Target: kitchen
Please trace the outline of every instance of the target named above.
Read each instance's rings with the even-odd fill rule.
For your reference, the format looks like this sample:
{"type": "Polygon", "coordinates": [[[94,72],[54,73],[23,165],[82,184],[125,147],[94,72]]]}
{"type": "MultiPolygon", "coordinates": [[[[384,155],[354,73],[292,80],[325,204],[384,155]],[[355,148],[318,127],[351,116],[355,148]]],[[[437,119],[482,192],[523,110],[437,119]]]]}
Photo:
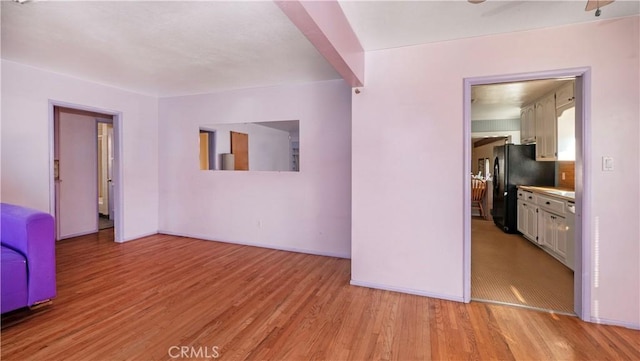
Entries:
{"type": "Polygon", "coordinates": [[[473,300],[500,303],[570,314],[574,313],[574,282],[573,271],[577,262],[575,238],[575,167],[576,147],[575,78],[559,78],[510,83],[472,86],[472,174],[474,179],[483,181],[486,187],[482,201],[482,211],[472,218],[471,288],[473,300]]]}

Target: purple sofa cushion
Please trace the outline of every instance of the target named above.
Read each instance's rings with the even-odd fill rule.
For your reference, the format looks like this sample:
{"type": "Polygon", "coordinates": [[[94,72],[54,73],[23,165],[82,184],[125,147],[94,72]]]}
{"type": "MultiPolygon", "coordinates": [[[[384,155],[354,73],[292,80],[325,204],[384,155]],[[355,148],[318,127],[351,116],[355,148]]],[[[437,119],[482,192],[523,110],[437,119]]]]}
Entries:
{"type": "Polygon", "coordinates": [[[0,301],[1,305],[0,308],[2,313],[25,307],[28,301],[27,284],[27,266],[25,257],[19,253],[7,247],[2,246],[1,249],[0,261],[1,267],[1,275],[0,279],[2,291],[0,301]]]}

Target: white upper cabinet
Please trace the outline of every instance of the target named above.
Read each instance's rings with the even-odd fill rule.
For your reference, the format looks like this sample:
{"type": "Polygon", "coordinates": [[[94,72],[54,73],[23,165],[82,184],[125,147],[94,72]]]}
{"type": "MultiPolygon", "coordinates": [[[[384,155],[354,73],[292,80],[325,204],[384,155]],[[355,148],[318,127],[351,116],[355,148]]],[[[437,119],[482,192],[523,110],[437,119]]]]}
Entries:
{"type": "Polygon", "coordinates": [[[572,81],[567,84],[559,88],[556,92],[556,107],[559,108],[564,107],[567,105],[572,104],[572,106],[575,102],[574,90],[574,86],[575,82],[572,81]]]}
{"type": "Polygon", "coordinates": [[[556,114],[555,93],[551,93],[537,101],[535,105],[536,143],[536,160],[541,161],[553,161],[557,160],[557,123],[556,114]]]}
{"type": "Polygon", "coordinates": [[[536,161],[553,161],[562,160],[571,161],[575,160],[575,81],[570,81],[531,104],[526,105],[521,108],[521,144],[527,144],[536,143],[536,161]]]}
{"type": "Polygon", "coordinates": [[[536,128],[534,112],[534,105],[532,104],[522,108],[521,113],[521,144],[528,144],[536,142],[536,128]]]}

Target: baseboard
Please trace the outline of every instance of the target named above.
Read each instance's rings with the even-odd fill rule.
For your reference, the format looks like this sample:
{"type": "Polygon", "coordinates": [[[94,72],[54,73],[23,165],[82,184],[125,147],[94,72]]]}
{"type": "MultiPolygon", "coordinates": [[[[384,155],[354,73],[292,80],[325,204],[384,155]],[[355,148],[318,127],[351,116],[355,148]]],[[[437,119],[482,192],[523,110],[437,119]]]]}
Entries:
{"type": "Polygon", "coordinates": [[[292,252],[337,258],[350,259],[350,254],[330,252],[325,252],[293,247],[275,246],[270,244],[247,242],[216,239],[200,235],[199,235],[161,230],[157,233],[175,236],[186,237],[208,241],[227,243],[248,246],[264,248],[292,252]]]}
{"type": "Polygon", "coordinates": [[[155,235],[161,232],[148,232],[150,233],[146,233],[138,235],[137,236],[124,238],[121,242],[119,242],[117,243],[122,243],[132,241],[138,240],[138,239],[146,237],[155,235]]]}
{"type": "Polygon", "coordinates": [[[428,297],[433,298],[446,300],[458,302],[464,302],[464,297],[457,297],[449,295],[446,295],[418,290],[408,288],[398,287],[382,284],[366,282],[358,281],[352,279],[350,282],[351,285],[370,288],[385,290],[428,297]]]}
{"type": "Polygon", "coordinates": [[[93,234],[97,233],[99,230],[91,230],[93,231],[80,232],[75,234],[64,236],[66,237],[56,240],[59,241],[82,236],[86,235],[93,234]]]}
{"type": "Polygon", "coordinates": [[[590,322],[599,324],[617,326],[624,327],[629,329],[640,330],[640,324],[636,324],[627,322],[623,322],[618,320],[613,320],[604,318],[592,317],[590,321],[590,322]]]}

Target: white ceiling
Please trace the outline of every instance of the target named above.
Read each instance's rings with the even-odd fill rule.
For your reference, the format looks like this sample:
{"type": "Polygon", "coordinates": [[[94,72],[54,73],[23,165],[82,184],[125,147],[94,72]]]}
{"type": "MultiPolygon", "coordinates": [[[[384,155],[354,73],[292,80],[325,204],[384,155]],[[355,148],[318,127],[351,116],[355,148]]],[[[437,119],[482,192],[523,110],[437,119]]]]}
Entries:
{"type": "MultiPolygon", "coordinates": [[[[340,79],[337,73],[272,1],[188,1],[33,1],[21,4],[11,1],[1,1],[1,56],[5,59],[149,95],[170,96],[212,92],[233,89],[340,79]]],[[[366,51],[475,36],[596,20],[593,13],[584,12],[585,1],[511,1],[489,0],[476,6],[465,1],[340,1],[341,6],[366,51]]],[[[600,20],[640,13],[640,1],[618,1],[604,8],[600,20]]]]}
{"type": "Polygon", "coordinates": [[[20,4],[10,1],[1,1],[2,58],[150,95],[167,96],[212,92],[228,89],[339,79],[339,75],[279,8],[271,1],[254,2],[108,1],[82,1],[66,2],[42,1],[20,4]]]}
{"type": "Polygon", "coordinates": [[[519,119],[521,107],[532,102],[544,95],[559,87],[566,82],[573,79],[563,78],[565,79],[548,79],[508,83],[484,85],[479,85],[471,87],[471,120],[477,120],[519,119]]]}
{"type": "Polygon", "coordinates": [[[527,30],[621,17],[640,13],[640,2],[636,0],[619,0],[603,8],[601,16],[596,18],[593,12],[585,12],[586,0],[547,1],[543,0],[522,1],[489,0],[479,4],[472,4],[463,0],[450,0],[448,1],[340,1],[341,6],[365,50],[369,51],[494,34],[527,30]]]}

